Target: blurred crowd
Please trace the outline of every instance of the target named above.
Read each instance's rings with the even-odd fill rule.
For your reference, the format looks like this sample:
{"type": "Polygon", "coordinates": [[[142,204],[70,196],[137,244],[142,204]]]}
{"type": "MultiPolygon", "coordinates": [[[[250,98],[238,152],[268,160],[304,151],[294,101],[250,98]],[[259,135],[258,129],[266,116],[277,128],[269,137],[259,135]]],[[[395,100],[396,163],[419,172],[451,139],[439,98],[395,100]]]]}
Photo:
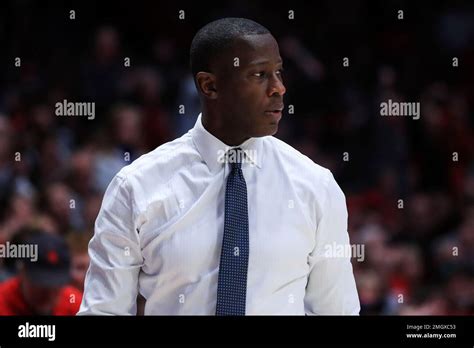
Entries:
{"type": "MultiPolygon", "coordinates": [[[[364,245],[364,261],[352,260],[363,314],[428,315],[473,315],[474,311],[474,13],[467,0],[426,6],[394,1],[379,5],[366,1],[346,2],[322,1],[317,5],[294,4],[295,20],[287,20],[288,6],[258,4],[248,1],[233,1],[210,9],[200,4],[183,5],[187,17],[178,19],[179,6],[147,3],[82,4],[74,6],[40,6],[32,1],[6,2],[0,14],[1,65],[0,82],[0,244],[37,234],[69,250],[64,257],[71,268],[70,281],[56,286],[63,290],[45,293],[42,284],[29,287],[55,300],[66,293],[80,295],[88,262],[87,247],[106,186],[120,169],[148,151],[187,132],[193,126],[199,111],[199,99],[187,64],[190,41],[197,30],[211,20],[228,16],[241,16],[253,19],[268,27],[279,42],[285,68],[286,104],[294,106],[294,114],[286,111],[277,136],[319,163],[331,170],[347,197],[351,243],[364,245]],[[387,100],[421,102],[421,118],[380,117],[380,103],[387,100]],[[55,103],[65,101],[95,102],[96,118],[55,116],[55,103]],[[70,8],[75,8],[75,19],[70,19],[70,8]],[[21,57],[21,66],[15,66],[15,57],[21,57]],[[346,56],[350,65],[342,65],[346,56]],[[403,20],[397,17],[402,8],[403,20]]],[[[28,285],[31,281],[17,262],[0,258],[0,285],[18,278],[28,285]]],[[[52,310],[52,302],[47,309],[33,308],[26,314],[70,313],[52,310]]],[[[24,290],[24,302],[39,303],[30,298],[24,290]]]]}

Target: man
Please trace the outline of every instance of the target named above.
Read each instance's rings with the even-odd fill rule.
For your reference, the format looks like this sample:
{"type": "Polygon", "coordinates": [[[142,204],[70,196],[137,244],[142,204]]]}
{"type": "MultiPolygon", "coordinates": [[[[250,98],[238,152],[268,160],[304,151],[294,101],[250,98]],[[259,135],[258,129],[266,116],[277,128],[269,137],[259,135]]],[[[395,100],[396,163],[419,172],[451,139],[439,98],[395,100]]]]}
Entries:
{"type": "Polygon", "coordinates": [[[347,215],[344,195],[329,171],[274,137],[282,114],[285,89],[281,76],[282,62],[277,43],[267,29],[248,19],[226,18],[207,24],[194,37],[190,50],[192,72],[201,98],[203,110],[194,127],[187,134],[148,153],[120,171],[108,186],[95,227],[95,234],[89,245],[91,264],[86,277],[84,298],[79,314],[135,314],[137,293],[146,298],[145,315],[169,314],[232,315],[276,314],[359,314],[359,302],[349,257],[328,257],[327,246],[348,244],[347,215]]]}
{"type": "Polygon", "coordinates": [[[18,276],[13,277],[0,284],[0,315],[75,315],[79,309],[82,298],[82,294],[76,289],[68,284],[70,280],[70,261],[67,246],[61,237],[41,232],[34,232],[24,240],[24,244],[37,247],[37,254],[30,258],[22,259],[19,263],[19,272],[18,276]]]}

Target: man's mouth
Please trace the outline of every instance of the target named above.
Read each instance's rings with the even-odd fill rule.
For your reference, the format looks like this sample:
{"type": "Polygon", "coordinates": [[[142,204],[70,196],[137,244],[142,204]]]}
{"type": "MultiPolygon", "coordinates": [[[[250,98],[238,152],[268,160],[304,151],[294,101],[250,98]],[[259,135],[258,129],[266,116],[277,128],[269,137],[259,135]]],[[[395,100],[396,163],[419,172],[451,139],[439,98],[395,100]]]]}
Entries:
{"type": "Polygon", "coordinates": [[[272,110],[270,111],[265,111],[266,114],[273,115],[281,115],[282,111],[280,110],[272,110]]]}
{"type": "Polygon", "coordinates": [[[281,117],[283,109],[284,109],[284,105],[279,105],[272,107],[264,112],[266,113],[264,114],[272,115],[270,116],[277,117],[281,117]]]}

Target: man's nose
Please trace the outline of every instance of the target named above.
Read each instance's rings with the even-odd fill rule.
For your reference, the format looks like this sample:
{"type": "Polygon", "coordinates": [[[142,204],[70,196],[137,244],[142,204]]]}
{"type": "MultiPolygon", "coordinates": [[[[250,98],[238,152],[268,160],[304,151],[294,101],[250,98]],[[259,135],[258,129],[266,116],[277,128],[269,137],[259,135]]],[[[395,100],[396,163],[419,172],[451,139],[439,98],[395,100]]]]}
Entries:
{"type": "Polygon", "coordinates": [[[276,74],[273,74],[269,87],[269,91],[268,95],[271,96],[276,93],[281,96],[285,94],[286,93],[286,89],[280,76],[276,74]]]}

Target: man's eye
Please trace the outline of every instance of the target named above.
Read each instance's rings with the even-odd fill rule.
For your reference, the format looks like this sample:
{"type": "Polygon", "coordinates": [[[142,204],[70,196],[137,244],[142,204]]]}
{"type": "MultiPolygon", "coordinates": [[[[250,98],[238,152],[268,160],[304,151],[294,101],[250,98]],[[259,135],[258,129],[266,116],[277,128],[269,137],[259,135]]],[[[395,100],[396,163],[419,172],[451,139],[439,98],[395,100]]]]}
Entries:
{"type": "Polygon", "coordinates": [[[283,67],[279,69],[278,69],[276,73],[281,77],[283,76],[284,68],[283,67]]]}
{"type": "MultiPolygon", "coordinates": [[[[260,72],[254,73],[253,76],[260,78],[262,78],[266,76],[267,75],[266,72],[262,71],[260,72]]],[[[277,70],[276,73],[278,75],[282,75],[283,69],[284,68],[277,70]]]]}

